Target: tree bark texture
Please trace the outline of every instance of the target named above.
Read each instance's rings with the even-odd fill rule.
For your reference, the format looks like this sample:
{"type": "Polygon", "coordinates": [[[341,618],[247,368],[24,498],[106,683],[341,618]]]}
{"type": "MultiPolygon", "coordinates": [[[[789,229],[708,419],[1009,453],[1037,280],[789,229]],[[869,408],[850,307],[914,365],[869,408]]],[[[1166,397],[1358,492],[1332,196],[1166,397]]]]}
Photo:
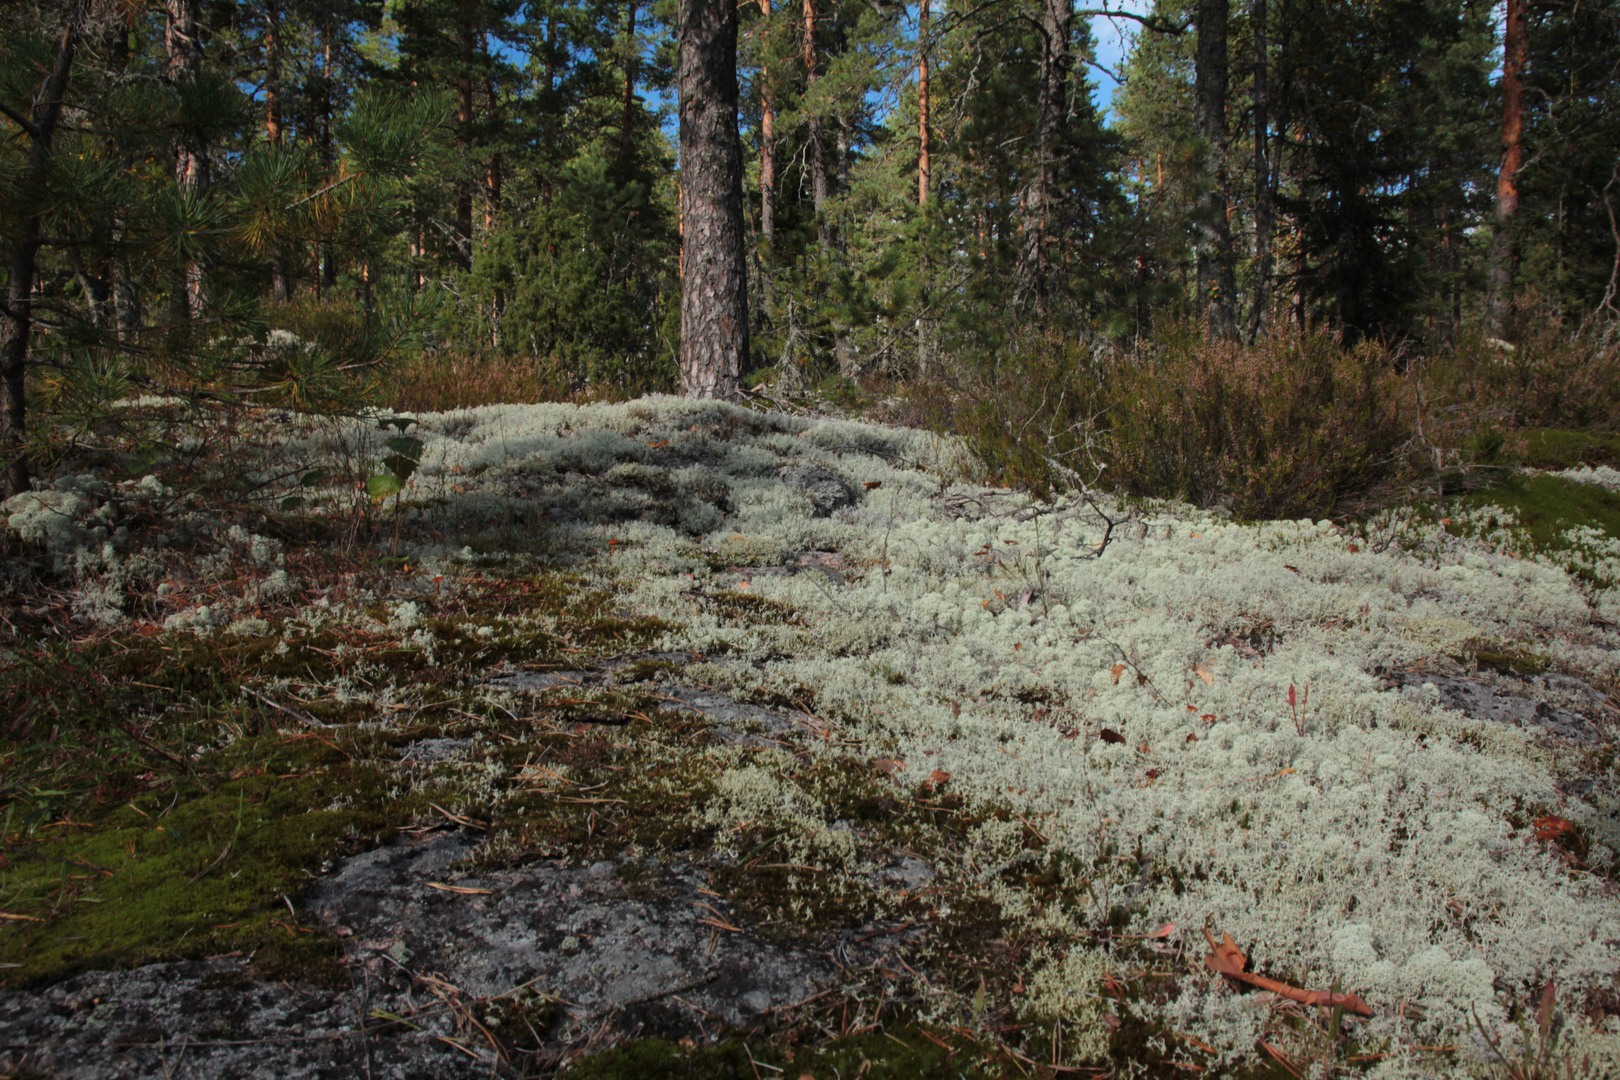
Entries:
{"type": "Polygon", "coordinates": [[[1501,336],[1505,327],[1505,313],[1512,296],[1513,270],[1512,220],[1517,212],[1519,199],[1517,175],[1522,163],[1523,96],[1528,30],[1528,12],[1526,0],[1506,0],[1503,63],[1501,82],[1503,109],[1501,135],[1502,155],[1495,195],[1495,226],[1489,256],[1487,307],[1487,326],[1492,335],[1501,336]]]}
{"type": "Polygon", "coordinates": [[[457,96],[458,144],[462,151],[461,178],[457,181],[456,212],[457,259],[463,269],[471,268],[473,243],[472,224],[473,182],[467,174],[472,168],[471,155],[473,112],[473,67],[475,56],[475,0],[460,0],[459,9],[460,25],[460,55],[461,69],[457,78],[457,96]]]}
{"type": "Polygon", "coordinates": [[[918,126],[919,148],[918,171],[918,206],[927,205],[931,184],[930,79],[928,52],[929,42],[930,0],[920,0],[918,16],[918,63],[917,67],[918,89],[918,126]]]}
{"type": "MultiPolygon", "coordinates": [[[[3,461],[3,488],[7,497],[29,490],[29,465],[26,453],[26,366],[33,326],[32,310],[42,232],[42,211],[34,210],[20,224],[8,253],[8,275],[5,310],[0,316],[0,457],[3,461]]],[[[53,66],[28,115],[29,126],[23,131],[30,143],[27,166],[20,185],[24,192],[37,193],[50,171],[52,147],[74,61],[86,23],[88,0],[77,0],[67,13],[53,66]]],[[[26,200],[25,205],[46,206],[50,200],[40,198],[26,200]]]]}
{"type": "Polygon", "coordinates": [[[748,350],[746,260],[743,209],[743,160],[737,125],[739,92],[736,67],[738,20],[735,0],[682,0],[678,29],[679,41],[678,75],[682,245],[682,326],[679,367],[682,393],[691,397],[732,399],[737,395],[741,367],[748,350]]]}
{"type": "Polygon", "coordinates": [[[1207,146],[1205,186],[1196,206],[1198,307],[1205,311],[1212,333],[1228,339],[1236,335],[1236,291],[1226,199],[1226,100],[1228,77],[1227,32],[1230,0],[1199,0],[1195,62],[1195,120],[1198,134],[1207,146]]]}
{"type": "MultiPolygon", "coordinates": [[[[199,24],[200,0],[167,0],[166,11],[165,41],[167,56],[167,77],[170,84],[177,87],[194,83],[202,69],[203,58],[199,24]]],[[[210,169],[207,149],[192,131],[181,132],[175,150],[175,177],[182,189],[190,196],[197,198],[205,196],[210,185],[210,169]]],[[[190,262],[185,269],[183,286],[177,313],[184,321],[200,316],[207,303],[207,289],[201,262],[190,262]]]]}
{"type": "MultiPolygon", "coordinates": [[[[760,71],[761,95],[760,179],[761,195],[760,228],[768,249],[775,236],[775,164],[774,109],[768,86],[769,71],[763,64],[760,71]]],[[[758,0],[763,18],[761,32],[768,32],[771,0],[758,0]]]]}
{"type": "Polygon", "coordinates": [[[1251,339],[1265,333],[1268,321],[1273,258],[1271,246],[1275,227],[1275,205],[1271,177],[1268,131],[1269,109],[1267,0],[1253,0],[1251,9],[1254,55],[1252,90],[1254,129],[1255,219],[1255,255],[1254,280],[1249,321],[1251,339]]]}
{"type": "MultiPolygon", "coordinates": [[[[825,206],[829,196],[829,182],[824,143],[823,122],[813,100],[809,108],[807,157],[811,175],[812,203],[816,215],[818,243],[825,249],[832,245],[831,225],[826,215],[825,206]]],[[[803,0],[803,60],[806,71],[807,97],[812,96],[820,77],[816,43],[814,0],[803,0]]]]}
{"type": "Polygon", "coordinates": [[[1046,317],[1050,290],[1049,271],[1057,182],[1058,161],[1065,139],[1068,114],[1068,78],[1071,65],[1070,48],[1073,14],[1072,0],[1043,0],[1041,28],[1043,44],[1034,166],[1031,179],[1024,192],[1024,217],[1018,288],[1019,304],[1032,307],[1038,318],[1046,317]]]}
{"type": "MultiPolygon", "coordinates": [[[[278,4],[273,1],[266,6],[265,48],[266,52],[266,141],[273,146],[281,146],[283,139],[281,16],[278,4]]],[[[271,255],[272,271],[272,297],[276,303],[285,303],[290,299],[291,291],[289,262],[286,252],[278,245],[271,255]]]]}
{"type": "MultiPolygon", "coordinates": [[[[620,130],[620,157],[621,169],[628,170],[633,147],[633,123],[635,99],[634,94],[638,52],[636,41],[636,25],[637,5],[636,0],[631,0],[627,5],[626,48],[624,59],[622,107],[620,130]]],[[[495,99],[493,85],[491,91],[492,106],[495,99]]]]}

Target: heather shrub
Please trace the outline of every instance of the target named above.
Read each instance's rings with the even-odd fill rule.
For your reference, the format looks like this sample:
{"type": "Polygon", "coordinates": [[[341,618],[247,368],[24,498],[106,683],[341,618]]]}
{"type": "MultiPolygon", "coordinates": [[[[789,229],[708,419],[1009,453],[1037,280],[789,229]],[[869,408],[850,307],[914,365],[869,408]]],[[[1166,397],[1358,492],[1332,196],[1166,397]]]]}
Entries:
{"type": "Polygon", "coordinates": [[[1411,397],[1388,349],[1366,341],[1350,347],[1324,328],[1280,328],[1250,344],[1206,340],[1192,326],[1167,327],[1154,344],[1134,353],[1041,339],[1025,342],[995,374],[963,389],[956,425],[992,477],[1042,494],[1081,478],[1137,496],[1180,497],[1204,506],[1224,502],[1237,515],[1249,518],[1316,516],[1387,477],[1409,437],[1403,414],[1411,397]]]}
{"type": "Polygon", "coordinates": [[[1497,417],[1509,429],[1620,430],[1620,341],[1612,324],[1592,320],[1572,328],[1563,314],[1532,291],[1515,302],[1504,339],[1493,338],[1478,330],[1462,335],[1453,350],[1429,361],[1429,376],[1439,397],[1466,404],[1475,413],[1497,417]]]}
{"type": "Polygon", "coordinates": [[[1349,347],[1324,328],[1274,330],[1250,345],[1207,340],[1184,326],[1162,336],[1157,353],[1138,360],[1108,415],[1110,460],[1117,481],[1136,494],[1178,495],[1203,506],[1225,499],[1236,514],[1250,519],[1314,516],[1331,509],[1340,498],[1369,488],[1386,474],[1406,437],[1401,417],[1402,382],[1388,350],[1367,340],[1349,347]]]}

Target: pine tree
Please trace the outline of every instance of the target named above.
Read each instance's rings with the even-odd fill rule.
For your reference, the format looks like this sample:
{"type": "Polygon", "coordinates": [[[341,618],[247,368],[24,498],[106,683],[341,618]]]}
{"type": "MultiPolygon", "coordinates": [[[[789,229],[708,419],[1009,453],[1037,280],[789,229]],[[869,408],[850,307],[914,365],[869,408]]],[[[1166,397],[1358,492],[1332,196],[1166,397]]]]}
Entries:
{"type": "Polygon", "coordinates": [[[681,165],[682,285],[680,377],[682,393],[692,397],[732,399],[748,354],[746,256],[742,198],[742,155],[738,130],[737,11],[731,0],[683,0],[678,27],[681,165]]]}

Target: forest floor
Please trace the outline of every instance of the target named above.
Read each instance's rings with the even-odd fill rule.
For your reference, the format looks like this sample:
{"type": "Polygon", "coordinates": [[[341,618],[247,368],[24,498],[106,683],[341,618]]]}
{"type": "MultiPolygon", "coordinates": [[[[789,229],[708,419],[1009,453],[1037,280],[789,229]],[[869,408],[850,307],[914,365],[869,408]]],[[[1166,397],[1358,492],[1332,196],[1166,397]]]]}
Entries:
{"type": "Polygon", "coordinates": [[[978,483],[952,443],[924,432],[668,398],[613,405],[500,406],[429,416],[315,423],[287,418],[197,435],[188,445],[242,482],[228,514],[202,485],[67,478],[8,505],[0,664],[0,1077],[390,1077],[513,1076],[678,1077],[1511,1075],[1620,1074],[1620,704],[1620,475],[1604,469],[1515,476],[1461,498],[1410,500],[1352,520],[1242,523],[1185,504],[1068,497],[1049,504],[978,483]]]}

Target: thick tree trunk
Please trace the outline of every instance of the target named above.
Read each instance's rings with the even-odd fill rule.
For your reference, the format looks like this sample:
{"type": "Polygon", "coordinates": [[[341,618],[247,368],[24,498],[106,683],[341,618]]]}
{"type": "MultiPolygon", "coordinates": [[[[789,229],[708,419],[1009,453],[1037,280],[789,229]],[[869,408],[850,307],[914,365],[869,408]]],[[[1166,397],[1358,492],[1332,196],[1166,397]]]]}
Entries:
{"type": "MultiPolygon", "coordinates": [[[[773,244],[775,232],[775,182],[774,109],[769,89],[769,70],[762,64],[760,73],[761,95],[760,179],[761,195],[760,227],[767,249],[773,244]]],[[[771,0],[758,0],[763,17],[762,32],[768,33],[771,10],[771,0]]]]}
{"type": "MultiPolygon", "coordinates": [[[[29,490],[29,465],[26,453],[26,368],[33,326],[32,311],[42,230],[41,211],[35,211],[20,222],[10,246],[5,310],[0,315],[0,459],[3,463],[3,491],[7,497],[29,490]]],[[[88,0],[78,0],[68,11],[52,69],[28,114],[29,125],[23,130],[29,141],[28,164],[20,183],[21,190],[39,195],[50,169],[52,145],[86,18],[88,0]]],[[[26,200],[25,205],[45,206],[50,201],[42,197],[26,200]]]]}
{"type": "Polygon", "coordinates": [[[1024,218],[1018,289],[1020,304],[1031,306],[1040,319],[1046,316],[1049,291],[1049,248],[1053,233],[1053,218],[1056,196],[1058,158],[1063,145],[1068,113],[1068,78],[1071,65],[1072,0],[1043,0],[1042,25],[1043,47],[1034,166],[1031,180],[1024,192],[1024,218]]]}
{"type": "Polygon", "coordinates": [[[1501,133],[1502,155],[1495,197],[1495,226],[1489,254],[1488,286],[1486,319],[1489,332],[1499,337],[1504,331],[1506,310],[1511,301],[1513,273],[1512,221],[1518,210],[1517,174],[1522,165],[1523,92],[1528,30],[1527,0],[1506,0],[1503,65],[1501,84],[1503,111],[1501,133]]]}
{"type": "Polygon", "coordinates": [[[737,123],[739,93],[736,66],[738,19],[734,0],[682,0],[678,26],[682,251],[682,322],[680,372],[682,393],[693,398],[735,398],[741,370],[748,349],[748,333],[742,155],[737,123]]]}
{"type": "MultiPolygon", "coordinates": [[[[201,72],[203,59],[199,24],[200,0],[167,0],[165,38],[167,57],[167,77],[170,85],[179,86],[192,84],[201,72]]],[[[193,131],[181,132],[175,151],[175,177],[180,186],[192,197],[202,198],[210,186],[210,169],[207,149],[193,131]]],[[[200,262],[192,262],[184,269],[184,281],[175,313],[183,320],[195,319],[203,313],[208,299],[203,267],[200,262]]]]}
{"type": "Polygon", "coordinates": [[[1251,14],[1253,27],[1254,61],[1252,93],[1254,120],[1255,226],[1255,251],[1254,280],[1249,323],[1252,339],[1264,333],[1268,323],[1272,266],[1272,239],[1275,226],[1275,206],[1271,175],[1268,135],[1268,54],[1267,0],[1253,0],[1251,14]]]}
{"type": "Polygon", "coordinates": [[[1210,330],[1219,337],[1230,338],[1236,335],[1236,292],[1226,194],[1226,100],[1228,76],[1227,31],[1230,0],[1199,0],[1195,64],[1195,117],[1197,132],[1207,147],[1205,186],[1196,206],[1198,309],[1205,312],[1210,330]]]}

